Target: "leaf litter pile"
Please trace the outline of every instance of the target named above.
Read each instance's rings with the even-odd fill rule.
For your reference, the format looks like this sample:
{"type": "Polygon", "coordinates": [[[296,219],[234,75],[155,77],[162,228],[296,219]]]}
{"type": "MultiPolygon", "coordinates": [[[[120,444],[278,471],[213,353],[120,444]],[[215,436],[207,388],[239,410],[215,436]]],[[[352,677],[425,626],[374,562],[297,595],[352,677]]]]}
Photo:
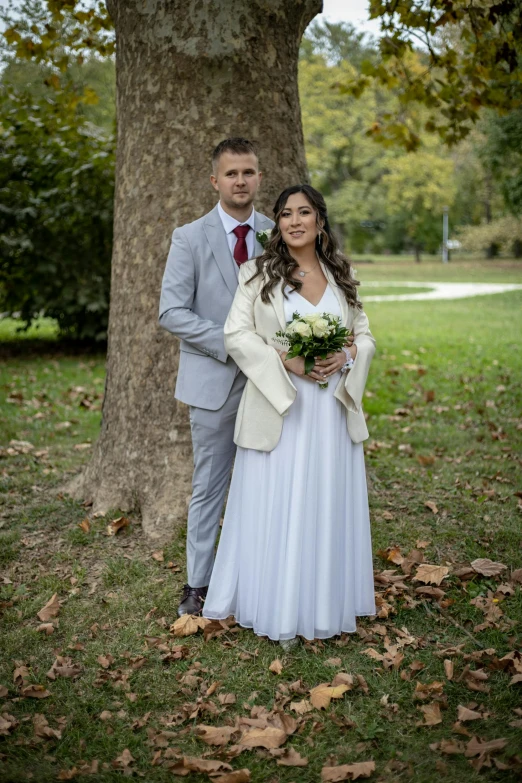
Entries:
{"type": "MultiPolygon", "coordinates": [[[[93,393],[81,378],[71,382],[71,389],[84,388],[83,396],[65,395],[67,427],[52,419],[53,402],[14,382],[9,406],[27,428],[0,453],[4,490],[19,508],[0,516],[0,537],[15,519],[18,539],[5,535],[0,561],[0,781],[115,780],[129,776],[157,782],[182,778],[197,781],[284,783],[354,780],[436,782],[518,781],[522,774],[522,559],[519,554],[522,495],[514,486],[521,459],[513,442],[522,420],[505,414],[502,423],[494,419],[508,393],[491,394],[491,404],[471,401],[481,382],[470,377],[460,399],[449,412],[420,386],[403,406],[373,425],[377,437],[366,445],[371,488],[377,617],[359,619],[357,632],[326,641],[305,641],[288,651],[237,626],[232,619],[220,622],[188,617],[175,619],[184,567],[184,535],[162,549],[151,549],[141,534],[139,521],[118,511],[101,516],[60,496],[54,482],[65,454],[73,454],[75,467],[89,450],[81,448],[92,435],[80,422],[94,413],[82,401],[93,393]],[[443,416],[453,416],[454,437],[478,436],[476,450],[456,446],[450,457],[442,442],[428,454],[414,430],[429,421],[434,426],[443,416]],[[47,417],[57,443],[38,441],[35,429],[46,426],[47,417]]],[[[424,379],[418,357],[415,364],[383,368],[383,377],[392,384],[404,374],[424,379]]]]}

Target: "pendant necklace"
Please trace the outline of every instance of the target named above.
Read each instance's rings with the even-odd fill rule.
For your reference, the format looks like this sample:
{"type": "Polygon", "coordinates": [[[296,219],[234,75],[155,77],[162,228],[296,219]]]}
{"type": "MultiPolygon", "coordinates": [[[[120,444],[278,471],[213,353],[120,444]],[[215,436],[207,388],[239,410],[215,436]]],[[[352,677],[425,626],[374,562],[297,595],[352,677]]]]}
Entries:
{"type": "Polygon", "coordinates": [[[318,260],[317,262],[313,268],[307,271],[300,270],[298,273],[299,276],[303,278],[307,275],[311,273],[317,266],[318,264],[318,260]]]}

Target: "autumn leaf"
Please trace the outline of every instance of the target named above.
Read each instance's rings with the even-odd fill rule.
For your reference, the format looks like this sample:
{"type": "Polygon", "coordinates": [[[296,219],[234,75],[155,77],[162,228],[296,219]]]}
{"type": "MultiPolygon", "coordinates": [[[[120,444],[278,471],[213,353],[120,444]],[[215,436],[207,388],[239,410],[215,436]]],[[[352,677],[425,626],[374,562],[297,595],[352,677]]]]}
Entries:
{"type": "Polygon", "coordinates": [[[45,739],[61,739],[62,735],[62,731],[58,729],[52,729],[49,725],[45,715],[36,713],[33,717],[33,724],[36,736],[45,739]]]}
{"type": "Polygon", "coordinates": [[[461,705],[458,705],[458,713],[457,717],[458,721],[462,722],[476,720],[482,718],[482,714],[467,708],[461,705]]]}
{"type": "Polygon", "coordinates": [[[251,779],[251,773],[247,768],[243,768],[243,769],[224,774],[217,777],[212,777],[213,783],[250,783],[251,779]]]}
{"type": "Polygon", "coordinates": [[[50,635],[55,632],[54,631],[55,629],[52,623],[42,623],[36,628],[37,632],[42,632],[46,634],[46,635],[50,635]]]}
{"type": "Polygon", "coordinates": [[[228,744],[234,734],[238,732],[238,728],[228,726],[216,727],[214,726],[198,725],[195,730],[196,735],[204,742],[209,745],[222,746],[228,744]]]}
{"type": "Polygon", "coordinates": [[[308,765],[308,758],[302,756],[292,747],[281,749],[270,749],[270,755],[277,758],[277,765],[282,766],[294,766],[303,767],[308,765]]]}
{"type": "Polygon", "coordinates": [[[242,735],[238,744],[248,747],[262,747],[267,749],[280,747],[286,740],[288,735],[284,730],[269,726],[262,728],[255,728],[247,729],[242,735]]]}
{"type": "Polygon", "coordinates": [[[501,563],[493,561],[488,558],[480,558],[471,562],[471,566],[475,572],[485,576],[495,576],[507,569],[507,566],[501,563]]]}
{"type": "Polygon", "coordinates": [[[433,501],[424,501],[424,506],[431,510],[433,514],[437,514],[438,512],[438,508],[435,502],[433,501]]]}
{"type": "Polygon", "coordinates": [[[416,723],[419,726],[431,726],[436,725],[442,722],[442,718],[440,710],[440,704],[437,702],[432,702],[432,703],[425,705],[420,706],[419,709],[423,712],[424,716],[424,721],[416,723]]]}
{"type": "Polygon", "coordinates": [[[452,680],[453,678],[454,670],[454,666],[453,662],[449,659],[445,659],[444,662],[444,668],[446,676],[448,680],[452,680]]]}
{"type": "Polygon", "coordinates": [[[41,685],[36,684],[34,685],[28,685],[21,690],[22,697],[27,698],[34,698],[41,699],[49,697],[52,694],[41,685]]]}
{"type": "Polygon", "coordinates": [[[126,517],[122,516],[111,521],[111,522],[106,528],[106,532],[108,536],[114,536],[121,530],[126,527],[130,525],[130,520],[126,517]]]}
{"type": "Polygon", "coordinates": [[[440,681],[434,681],[431,683],[422,683],[417,681],[415,690],[414,697],[420,699],[425,699],[430,697],[434,695],[440,695],[443,693],[444,683],[440,681]]]}
{"type": "Polygon", "coordinates": [[[326,684],[321,684],[310,690],[310,700],[313,706],[317,709],[325,709],[329,706],[332,699],[341,698],[346,691],[350,690],[349,686],[344,684],[333,686],[326,684]]]}
{"type": "Polygon", "coordinates": [[[125,769],[129,767],[135,760],[130,752],[127,748],[122,751],[122,753],[113,760],[112,765],[114,768],[125,769]]]}
{"type": "Polygon", "coordinates": [[[446,594],[442,589],[428,585],[415,588],[415,593],[421,595],[432,597],[439,599],[445,596],[446,594]]]}
{"type": "Polygon", "coordinates": [[[153,553],[152,554],[151,556],[155,561],[160,562],[164,562],[164,556],[163,551],[157,551],[153,553]]]}
{"type": "Polygon", "coordinates": [[[343,672],[338,672],[335,676],[331,684],[333,686],[342,685],[346,685],[350,691],[354,686],[354,680],[353,676],[347,673],[343,672]]]}
{"type": "Polygon", "coordinates": [[[0,685],[0,698],[5,698],[8,694],[8,688],[2,685],[0,685]]]}
{"type": "Polygon", "coordinates": [[[170,632],[174,634],[177,637],[183,637],[195,634],[200,630],[203,630],[211,621],[205,618],[198,616],[185,614],[178,618],[170,627],[170,632]]]}
{"type": "Polygon", "coordinates": [[[269,671],[273,673],[278,675],[282,673],[283,669],[283,666],[280,660],[281,659],[276,659],[270,664],[269,669],[269,671]]]}
{"type": "Polygon", "coordinates": [[[433,465],[435,461],[435,457],[432,455],[418,455],[417,459],[421,466],[429,466],[433,465]]]}
{"type": "Polygon", "coordinates": [[[18,722],[15,717],[4,711],[0,716],[0,736],[7,736],[12,730],[18,726],[18,722]]]}
{"type": "Polygon", "coordinates": [[[502,739],[487,741],[481,741],[478,737],[473,737],[467,744],[464,754],[467,758],[471,758],[474,756],[481,756],[487,753],[491,753],[503,749],[507,744],[507,740],[503,738],[502,739]]]}
{"type": "Polygon", "coordinates": [[[338,781],[355,780],[360,777],[367,778],[375,771],[375,762],[369,761],[367,762],[361,762],[352,764],[348,764],[336,766],[326,766],[322,768],[321,775],[321,779],[322,783],[337,783],[338,781]]]}
{"type": "Polygon", "coordinates": [[[449,568],[445,566],[440,566],[428,564],[421,564],[418,568],[413,581],[420,581],[424,583],[434,584],[438,586],[449,573],[449,568]]]}
{"type": "Polygon", "coordinates": [[[73,678],[80,676],[82,669],[80,665],[76,663],[69,657],[58,656],[55,660],[50,670],[48,671],[46,676],[53,681],[58,677],[73,678]]]}
{"type": "Polygon", "coordinates": [[[230,705],[236,703],[236,695],[232,693],[219,693],[218,698],[220,704],[225,705],[230,705]]]}
{"type": "Polygon", "coordinates": [[[107,669],[111,666],[114,661],[114,659],[112,655],[108,654],[109,655],[99,655],[97,658],[98,663],[105,669],[107,669]]]}
{"type": "Polygon", "coordinates": [[[314,709],[310,701],[305,699],[297,702],[290,702],[290,709],[300,715],[306,714],[314,709]]]}
{"type": "Polygon", "coordinates": [[[53,618],[57,616],[60,610],[60,605],[57,593],[55,593],[43,608],[37,613],[37,617],[42,621],[40,622],[46,622],[53,618]]]}
{"type": "Polygon", "coordinates": [[[88,533],[90,532],[90,522],[88,518],[84,518],[78,525],[78,529],[79,527],[83,532],[88,533]]]}

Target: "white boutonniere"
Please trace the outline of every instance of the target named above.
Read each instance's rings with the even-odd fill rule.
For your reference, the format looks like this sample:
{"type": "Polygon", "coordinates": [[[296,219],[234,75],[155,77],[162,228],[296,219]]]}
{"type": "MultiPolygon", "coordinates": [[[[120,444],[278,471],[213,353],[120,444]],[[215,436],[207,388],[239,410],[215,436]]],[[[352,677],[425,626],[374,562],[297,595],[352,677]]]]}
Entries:
{"type": "Polygon", "coordinates": [[[257,240],[262,246],[264,248],[270,239],[272,233],[272,229],[268,229],[263,231],[257,231],[255,236],[257,240]]]}

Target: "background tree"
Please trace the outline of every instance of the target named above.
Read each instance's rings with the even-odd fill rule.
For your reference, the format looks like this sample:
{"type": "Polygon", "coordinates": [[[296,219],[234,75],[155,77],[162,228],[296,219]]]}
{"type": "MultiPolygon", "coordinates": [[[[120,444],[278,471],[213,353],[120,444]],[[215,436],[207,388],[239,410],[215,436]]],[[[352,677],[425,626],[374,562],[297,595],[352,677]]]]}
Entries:
{"type": "Polygon", "coordinates": [[[186,500],[190,490],[190,435],[186,408],[172,400],[178,353],[177,341],[157,327],[158,296],[172,229],[205,213],[216,201],[208,181],[210,152],[217,142],[228,135],[244,135],[259,141],[266,180],[258,207],[269,213],[277,193],[288,183],[307,179],[297,86],[298,47],[305,27],[321,8],[320,0],[273,0],[260,2],[209,0],[198,3],[154,0],[145,5],[137,0],[111,0],[108,5],[116,30],[118,142],[107,378],[101,433],[89,466],[72,489],[77,497],[92,499],[97,509],[139,507],[147,534],[164,539],[186,517],[186,500]]]}

